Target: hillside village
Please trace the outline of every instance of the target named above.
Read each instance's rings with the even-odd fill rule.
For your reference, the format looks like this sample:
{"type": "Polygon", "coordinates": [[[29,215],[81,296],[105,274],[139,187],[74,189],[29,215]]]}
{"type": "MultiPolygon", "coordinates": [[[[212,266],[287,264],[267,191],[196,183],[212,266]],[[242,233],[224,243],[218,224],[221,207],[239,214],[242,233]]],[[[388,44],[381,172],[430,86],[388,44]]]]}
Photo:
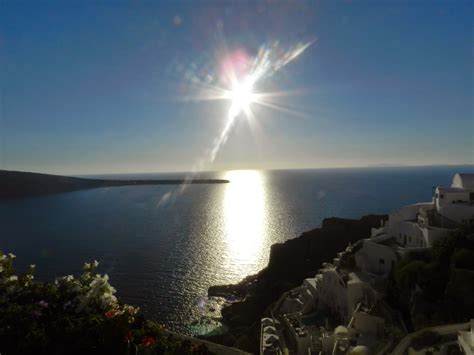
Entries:
{"type": "MultiPolygon", "coordinates": [[[[373,228],[370,237],[356,242],[335,256],[332,262],[324,263],[315,277],[304,280],[302,285],[282,295],[272,307],[271,316],[261,319],[260,354],[405,354],[474,354],[474,322],[433,326],[410,334],[403,315],[386,301],[390,295],[389,280],[395,268],[405,261],[431,251],[435,243],[463,228],[472,228],[474,224],[474,174],[455,174],[451,187],[436,187],[431,202],[412,204],[389,215],[388,221],[381,221],[379,228],[373,228]]],[[[419,290],[416,284],[410,298],[419,290]]],[[[474,314],[468,314],[469,318],[474,318],[474,314]]]]}

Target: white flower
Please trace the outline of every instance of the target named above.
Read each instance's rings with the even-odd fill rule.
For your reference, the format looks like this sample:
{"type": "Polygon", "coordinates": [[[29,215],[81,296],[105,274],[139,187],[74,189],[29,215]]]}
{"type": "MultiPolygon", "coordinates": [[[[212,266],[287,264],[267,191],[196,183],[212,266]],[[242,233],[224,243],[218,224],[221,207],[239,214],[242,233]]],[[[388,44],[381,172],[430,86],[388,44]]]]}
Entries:
{"type": "Polygon", "coordinates": [[[7,259],[7,256],[3,254],[3,255],[0,256],[0,261],[3,261],[7,259]]]}
{"type": "Polygon", "coordinates": [[[90,263],[84,263],[84,269],[90,269],[91,265],[90,263]]]}
{"type": "Polygon", "coordinates": [[[124,307],[123,307],[125,311],[131,315],[136,315],[138,313],[139,309],[139,307],[135,307],[128,305],[124,305],[124,307]]]}
{"type": "Polygon", "coordinates": [[[110,306],[112,306],[116,305],[118,301],[116,297],[111,293],[107,292],[106,292],[100,297],[100,300],[102,307],[107,309],[112,307],[110,306]]]}
{"type": "Polygon", "coordinates": [[[4,270],[2,265],[0,265],[0,273],[4,271],[2,270],[4,270]]]}
{"type": "Polygon", "coordinates": [[[16,255],[15,255],[11,253],[9,253],[8,256],[12,259],[16,258],[16,255]]]}
{"type": "Polygon", "coordinates": [[[8,281],[17,281],[18,279],[19,278],[15,275],[11,276],[8,278],[8,281]]]}
{"type": "Polygon", "coordinates": [[[35,264],[31,264],[30,267],[32,269],[36,268],[36,265],[35,264]]]}
{"type": "Polygon", "coordinates": [[[97,268],[99,264],[97,260],[94,260],[93,265],[96,269],[97,268]]]}

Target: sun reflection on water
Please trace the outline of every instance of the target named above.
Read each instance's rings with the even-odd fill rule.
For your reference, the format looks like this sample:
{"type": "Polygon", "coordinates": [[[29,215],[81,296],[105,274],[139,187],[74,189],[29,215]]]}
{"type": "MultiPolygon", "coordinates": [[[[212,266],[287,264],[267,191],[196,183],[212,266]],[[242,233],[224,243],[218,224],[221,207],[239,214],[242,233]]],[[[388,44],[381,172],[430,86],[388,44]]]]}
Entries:
{"type": "Polygon", "coordinates": [[[238,280],[258,270],[262,267],[262,256],[264,240],[266,239],[266,224],[265,191],[263,177],[261,172],[253,170],[239,170],[237,171],[230,171],[226,174],[225,178],[231,181],[226,188],[224,199],[224,216],[226,240],[225,241],[228,258],[226,258],[234,270],[238,280]]]}

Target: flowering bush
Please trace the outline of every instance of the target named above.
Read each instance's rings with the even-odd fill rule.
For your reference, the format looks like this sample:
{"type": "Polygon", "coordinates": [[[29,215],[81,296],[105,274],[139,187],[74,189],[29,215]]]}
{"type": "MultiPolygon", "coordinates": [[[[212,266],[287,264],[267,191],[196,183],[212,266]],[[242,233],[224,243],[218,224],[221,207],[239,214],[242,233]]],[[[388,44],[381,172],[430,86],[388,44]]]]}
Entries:
{"type": "Polygon", "coordinates": [[[188,341],[177,340],[156,323],[145,320],[137,308],[120,302],[115,295],[116,291],[109,283],[107,274],[101,275],[96,272],[98,261],[84,264],[84,272],[80,277],[68,276],[58,278],[53,282],[47,283],[34,281],[35,265],[31,265],[28,271],[22,275],[16,275],[13,266],[15,255],[0,253],[0,354],[133,354],[209,354],[207,348],[201,345],[197,346],[188,341]]]}

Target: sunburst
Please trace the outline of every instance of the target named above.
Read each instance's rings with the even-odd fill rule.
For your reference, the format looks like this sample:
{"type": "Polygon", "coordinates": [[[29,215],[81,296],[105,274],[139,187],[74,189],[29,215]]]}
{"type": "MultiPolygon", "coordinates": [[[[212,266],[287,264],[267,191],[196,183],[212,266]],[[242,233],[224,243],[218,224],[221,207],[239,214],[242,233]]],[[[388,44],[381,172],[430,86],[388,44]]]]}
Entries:
{"type": "MultiPolygon", "coordinates": [[[[258,86],[304,53],[313,42],[300,43],[285,51],[280,48],[279,43],[275,41],[272,45],[260,47],[255,57],[247,55],[245,51],[239,50],[224,57],[221,67],[220,82],[226,84],[221,86],[215,85],[210,82],[199,82],[197,90],[193,96],[185,96],[184,100],[203,101],[228,100],[230,104],[225,119],[224,127],[214,141],[205,158],[200,160],[198,164],[193,167],[193,174],[187,177],[187,181],[192,180],[195,173],[201,170],[204,165],[214,161],[218,153],[226,142],[236,119],[242,115],[251,121],[255,119],[252,109],[252,105],[259,105],[263,107],[294,115],[301,115],[302,113],[290,107],[285,107],[280,101],[280,97],[293,95],[299,91],[262,92],[257,90],[258,86]]],[[[160,204],[181,193],[186,189],[187,184],[183,184],[177,192],[169,193],[160,200],[160,204]]]]}

